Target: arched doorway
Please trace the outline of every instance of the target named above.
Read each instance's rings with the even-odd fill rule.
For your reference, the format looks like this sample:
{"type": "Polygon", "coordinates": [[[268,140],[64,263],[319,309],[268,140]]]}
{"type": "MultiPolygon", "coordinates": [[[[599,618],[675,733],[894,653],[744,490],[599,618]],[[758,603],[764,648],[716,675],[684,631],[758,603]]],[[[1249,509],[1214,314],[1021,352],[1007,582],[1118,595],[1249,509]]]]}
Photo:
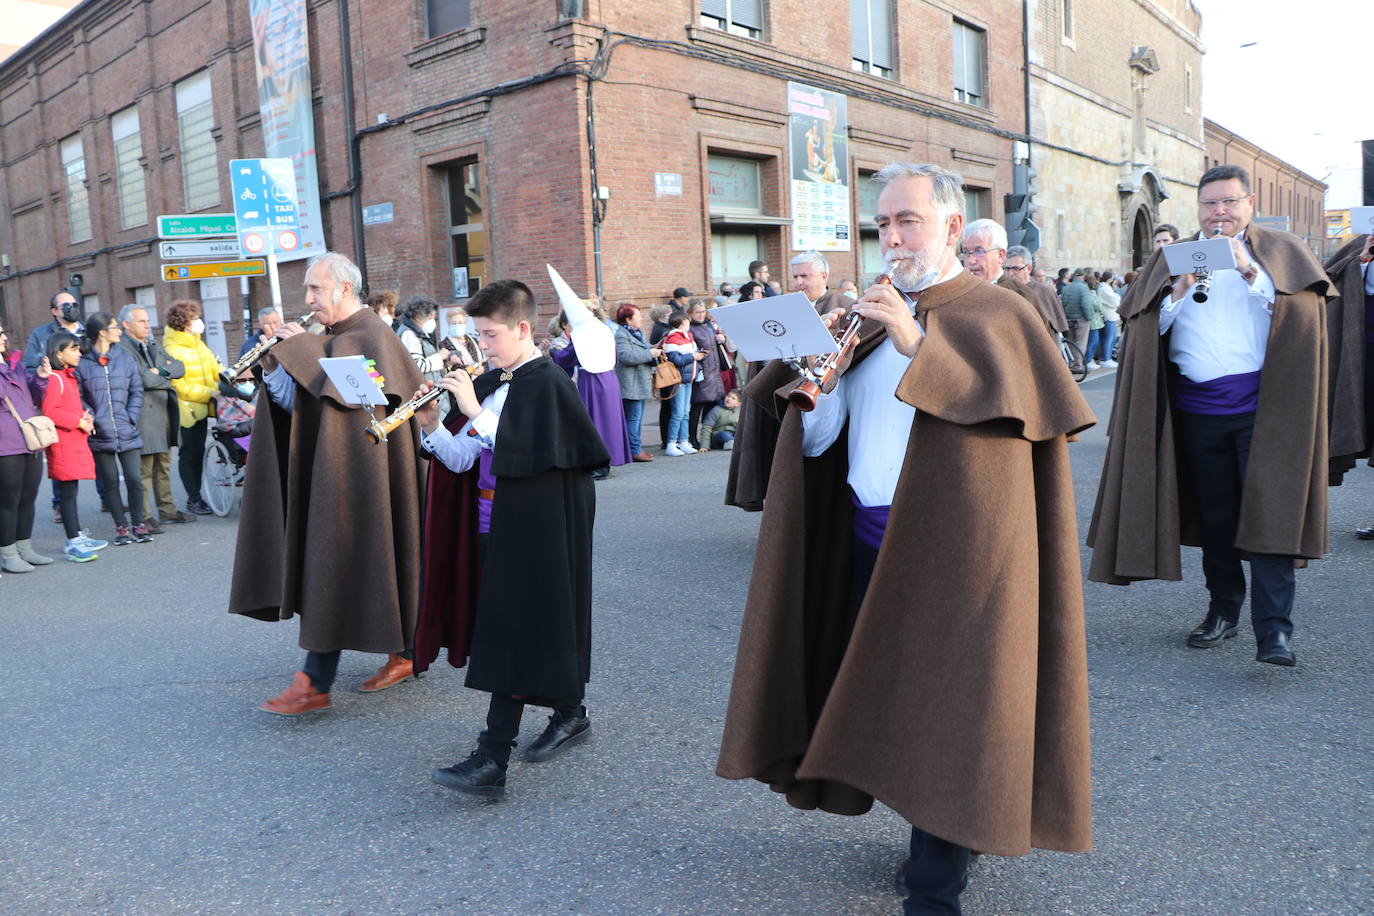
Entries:
{"type": "Polygon", "coordinates": [[[1136,271],[1144,264],[1153,251],[1153,245],[1154,223],[1149,209],[1143,205],[1137,208],[1133,222],[1132,239],[1131,268],[1136,271]]]}

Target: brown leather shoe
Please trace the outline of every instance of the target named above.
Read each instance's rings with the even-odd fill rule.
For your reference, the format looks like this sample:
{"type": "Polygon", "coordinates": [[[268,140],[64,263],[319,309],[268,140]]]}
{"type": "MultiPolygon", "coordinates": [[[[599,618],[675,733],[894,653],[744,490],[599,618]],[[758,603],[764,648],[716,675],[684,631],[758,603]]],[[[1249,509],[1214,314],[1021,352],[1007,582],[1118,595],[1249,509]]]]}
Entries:
{"type": "Polygon", "coordinates": [[[396,685],[405,680],[415,677],[414,671],[413,660],[405,658],[397,654],[393,653],[388,656],[387,662],[372,676],[363,682],[359,689],[362,692],[376,692],[396,685]]]}
{"type": "Polygon", "coordinates": [[[632,456],[632,460],[635,462],[650,462],[654,460],[654,456],[646,451],[642,451],[632,456]]]}
{"type": "Polygon", "coordinates": [[[286,716],[295,716],[316,710],[329,708],[330,704],[329,694],[315,690],[309,678],[304,672],[298,671],[294,676],[292,683],[283,693],[259,706],[261,711],[286,716]]]}

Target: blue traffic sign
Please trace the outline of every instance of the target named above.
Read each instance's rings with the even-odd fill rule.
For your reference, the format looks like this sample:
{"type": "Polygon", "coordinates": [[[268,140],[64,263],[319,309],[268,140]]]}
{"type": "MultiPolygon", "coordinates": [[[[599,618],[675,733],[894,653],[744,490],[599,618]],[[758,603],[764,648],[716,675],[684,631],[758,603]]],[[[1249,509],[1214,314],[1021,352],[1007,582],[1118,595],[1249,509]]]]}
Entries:
{"type": "Polygon", "coordinates": [[[261,256],[270,240],[277,254],[289,253],[299,247],[299,224],[293,160],[286,158],[263,158],[259,159],[233,159],[229,164],[236,221],[241,252],[244,257],[261,256]]]}

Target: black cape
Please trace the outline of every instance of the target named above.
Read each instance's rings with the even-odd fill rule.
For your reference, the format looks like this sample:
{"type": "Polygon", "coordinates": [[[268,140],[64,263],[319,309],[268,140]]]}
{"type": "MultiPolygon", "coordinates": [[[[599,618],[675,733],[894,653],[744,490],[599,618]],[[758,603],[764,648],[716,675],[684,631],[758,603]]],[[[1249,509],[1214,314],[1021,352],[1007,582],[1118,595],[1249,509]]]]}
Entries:
{"type": "MultiPolygon", "coordinates": [[[[492,469],[497,480],[485,557],[479,560],[476,509],[477,467],[457,475],[439,462],[432,462],[427,498],[423,590],[416,644],[415,670],[424,671],[446,646],[450,665],[468,668],[467,687],[521,697],[532,703],[580,699],[590,675],[592,560],[595,490],[589,471],[608,465],[610,457],[568,374],[542,356],[515,370],[498,426],[492,469]]],[[[474,380],[476,397],[484,401],[501,383],[502,370],[491,370],[474,380]]],[[[455,410],[445,422],[454,432],[467,421],[455,410]]]]}

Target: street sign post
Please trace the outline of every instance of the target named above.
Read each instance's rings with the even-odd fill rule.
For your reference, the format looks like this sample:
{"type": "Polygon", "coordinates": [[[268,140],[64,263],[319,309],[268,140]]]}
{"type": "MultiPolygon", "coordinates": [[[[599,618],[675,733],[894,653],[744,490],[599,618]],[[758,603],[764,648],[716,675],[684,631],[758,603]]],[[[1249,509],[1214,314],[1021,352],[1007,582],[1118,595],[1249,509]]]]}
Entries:
{"type": "Polygon", "coordinates": [[[208,214],[165,215],[158,216],[158,235],[160,239],[183,240],[233,236],[237,233],[235,213],[212,213],[208,214]]]}
{"type": "Polygon", "coordinates": [[[242,260],[181,264],[162,264],[160,268],[163,280],[173,282],[230,277],[262,276],[267,273],[265,261],[261,259],[242,260]]]}
{"type": "Polygon", "coordinates": [[[289,158],[231,159],[229,165],[238,239],[243,258],[265,254],[273,307],[280,313],[282,308],[276,255],[294,252],[300,244],[294,165],[289,158]]]}
{"type": "Polygon", "coordinates": [[[160,256],[163,260],[217,258],[231,258],[240,256],[240,248],[236,239],[228,238],[216,240],[167,241],[158,243],[160,256]]]}

